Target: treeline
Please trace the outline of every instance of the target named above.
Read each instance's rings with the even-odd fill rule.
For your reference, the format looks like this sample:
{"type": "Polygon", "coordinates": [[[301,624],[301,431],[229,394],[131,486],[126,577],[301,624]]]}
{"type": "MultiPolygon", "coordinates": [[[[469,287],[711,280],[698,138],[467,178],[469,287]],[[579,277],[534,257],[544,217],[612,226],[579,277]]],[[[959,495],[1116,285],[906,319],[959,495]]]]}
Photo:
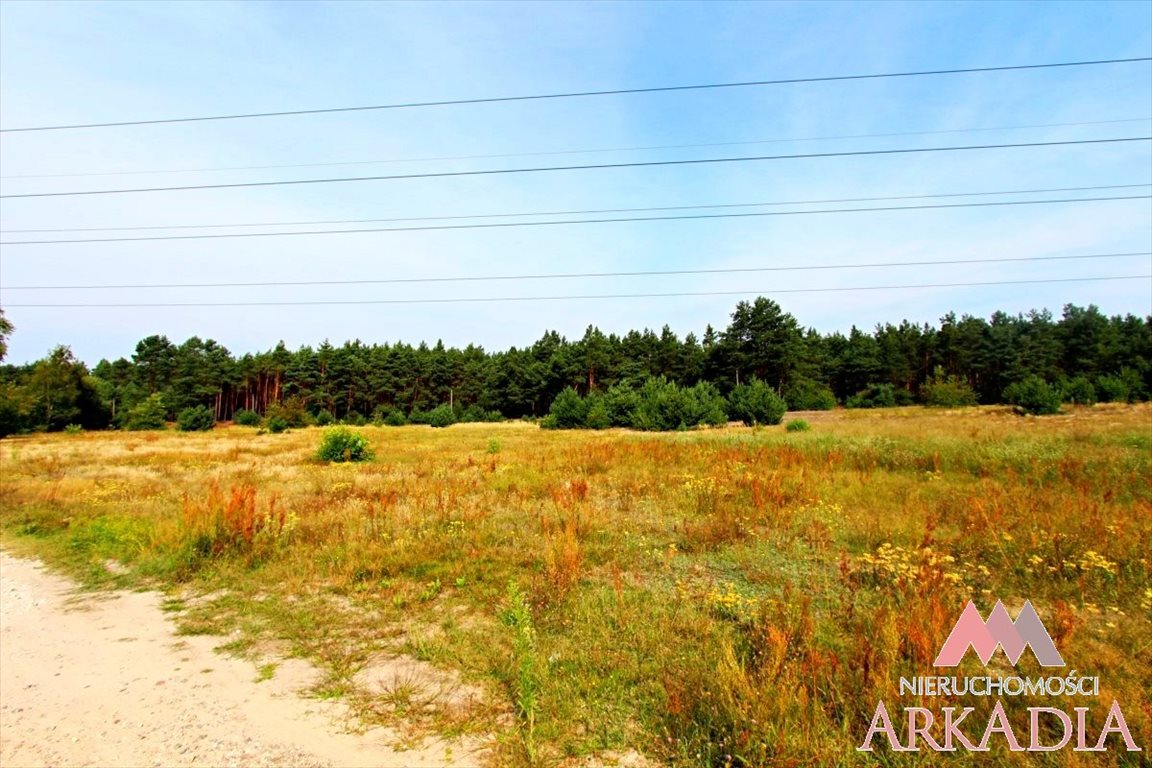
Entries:
{"type": "MultiPolygon", "coordinates": [[[[1005,395],[1040,379],[1078,402],[1147,399],[1152,389],[1152,317],[1105,316],[1094,306],[1067,305],[1058,321],[1046,310],[1016,316],[999,312],[986,319],[949,313],[936,326],[907,322],[826,335],[804,328],[775,302],[764,297],[738,304],[727,328],[679,337],[668,328],[607,335],[592,326],[576,341],[550,331],[530,346],[489,353],[474,344],[463,349],[424,345],[346,343],[288,350],[282,342],[270,351],[236,357],[216,342],[193,337],[177,345],[161,335],[140,340],[131,358],[104,360],[90,369],[63,346],[33,364],[0,366],[0,434],[77,425],[87,429],[132,426],[134,416],[171,420],[190,407],[204,410],[215,420],[229,420],[241,411],[262,417],[286,413],[299,420],[365,422],[441,421],[546,416],[558,395],[568,390],[598,399],[618,386],[617,399],[655,379],[687,390],[704,383],[725,399],[742,383],[763,382],[786,401],[789,410],[930,403],[1005,403],[1005,395]]],[[[6,337],[12,327],[3,321],[0,337],[6,337]]]]}

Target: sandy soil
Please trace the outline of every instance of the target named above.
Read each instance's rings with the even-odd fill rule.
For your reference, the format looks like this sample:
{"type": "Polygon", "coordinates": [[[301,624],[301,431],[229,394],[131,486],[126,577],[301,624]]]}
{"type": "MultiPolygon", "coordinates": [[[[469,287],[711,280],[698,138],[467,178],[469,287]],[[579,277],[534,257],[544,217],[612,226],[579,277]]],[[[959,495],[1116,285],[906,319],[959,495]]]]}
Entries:
{"type": "Polygon", "coordinates": [[[257,682],[254,664],[214,653],[219,637],[179,637],[159,607],[160,597],[154,593],[79,594],[72,583],[46,571],[39,563],[0,553],[0,764],[6,768],[22,766],[290,766],[472,766],[480,757],[461,745],[434,744],[402,752],[392,750],[393,735],[382,729],[359,735],[342,732],[342,705],[300,698],[297,692],[310,671],[303,664],[285,664],[270,681],[257,682]]]}

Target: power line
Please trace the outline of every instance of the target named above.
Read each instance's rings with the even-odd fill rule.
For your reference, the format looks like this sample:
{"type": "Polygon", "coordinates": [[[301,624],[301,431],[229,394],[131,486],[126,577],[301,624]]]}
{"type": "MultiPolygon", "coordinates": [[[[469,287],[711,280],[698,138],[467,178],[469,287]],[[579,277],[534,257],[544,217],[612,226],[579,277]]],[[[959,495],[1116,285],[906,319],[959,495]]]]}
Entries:
{"type": "Polygon", "coordinates": [[[1115,201],[1149,199],[1152,195],[1116,196],[966,203],[827,209],[800,211],[780,211],[638,217],[509,222],[403,227],[389,227],[281,232],[254,232],[215,234],[163,235],[139,237],[122,237],[0,241],[0,246],[15,246],[61,244],[85,244],[119,242],[142,242],[302,236],[396,232],[468,230],[614,223],[775,217],[849,213],[952,209],[1115,201]]]}
{"type": "Polygon", "coordinates": [[[688,165],[861,156],[874,156],[979,150],[1006,149],[1119,143],[1152,140],[1152,136],[1001,144],[891,149],[780,155],[728,157],[562,166],[442,172],[353,177],[344,177],[161,187],[14,194],[0,195],[0,199],[78,196],[262,187],[430,178],[438,178],[604,169],[688,165]]]}
{"type": "Polygon", "coordinates": [[[115,227],[24,229],[0,229],[2,234],[168,230],[326,225],[393,222],[432,221],[548,216],[591,215],[595,214],[715,209],[889,201],[1044,193],[1094,191],[1150,187],[1150,183],[1112,185],[967,192],[893,196],[721,204],[619,208],[460,215],[357,219],[268,222],[252,223],[228,223],[115,227]]]}
{"type": "Polygon", "coordinates": [[[0,179],[69,178],[225,172],[247,170],[270,170],[304,168],[431,162],[567,155],[704,148],[861,139],[972,133],[1048,128],[1077,127],[1147,122],[1152,118],[1140,118],[956,129],[853,134],[830,136],[764,139],[760,140],[680,144],[508,153],[382,159],[371,160],[195,168],[43,174],[24,174],[0,175],[0,179]]]}
{"type": "Polygon", "coordinates": [[[461,297],[436,299],[341,300],[231,302],[106,303],[7,304],[7,308],[142,308],[295,306],[435,304],[528,302],[547,301],[725,296],[732,295],[765,295],[810,293],[921,289],[1062,283],[1152,279],[1152,274],[1133,275],[1004,281],[995,281],[906,285],[836,287],[788,289],[619,294],[483,297],[461,297]]]}
{"type": "Polygon", "coordinates": [[[881,262],[854,264],[806,265],[762,267],[602,272],[439,277],[333,280],[238,282],[93,285],[4,286],[2,290],[114,290],[137,289],[211,289],[241,287],[283,287],[433,283],[509,281],[690,275],[760,273],[768,272],[805,271],[922,266],[1101,259],[1152,255],[1152,251],[1135,252],[1031,257],[1004,257],[984,259],[957,259],[902,262],[881,262]]]}
{"type": "Polygon", "coordinates": [[[245,113],[205,116],[11,128],[2,128],[0,132],[25,132],[100,128],[245,119],[397,109],[406,109],[585,97],[767,86],[793,84],[981,73],[1108,65],[1152,61],[1152,57],[1125,58],[971,68],[930,70],[781,79],[590,91],[400,103],[343,107],[245,113]]]}

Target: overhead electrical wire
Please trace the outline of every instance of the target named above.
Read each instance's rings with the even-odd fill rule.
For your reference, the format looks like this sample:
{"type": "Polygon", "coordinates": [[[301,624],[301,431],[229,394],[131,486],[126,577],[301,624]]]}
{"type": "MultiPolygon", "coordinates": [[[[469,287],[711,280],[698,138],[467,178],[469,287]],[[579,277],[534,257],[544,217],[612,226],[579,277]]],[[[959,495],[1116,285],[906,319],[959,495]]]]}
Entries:
{"type": "Polygon", "coordinates": [[[865,150],[855,151],[669,160],[579,165],[435,172],[427,173],[248,182],[142,188],[88,190],[11,194],[0,195],[0,199],[60,197],[244,188],[434,178],[440,178],[623,168],[700,165],[707,164],[865,156],[877,156],[982,150],[990,150],[1122,143],[1144,141],[1152,141],[1152,136],[1129,137],[1001,144],[865,150]]]}
{"type": "Polygon", "coordinates": [[[1152,255],[1152,251],[1072,255],[1022,257],[1004,257],[980,259],[958,259],[848,264],[794,265],[763,267],[715,268],[666,270],[501,275],[329,280],[190,283],[71,285],[4,285],[0,292],[8,290],[81,290],[202,289],[269,287],[316,287],[320,286],[514,281],[540,280],[731,274],[797,271],[809,271],[923,266],[1102,259],[1152,255]]]}
{"type": "Polygon", "coordinates": [[[1023,280],[917,284],[913,285],[860,286],[757,290],[608,294],[539,296],[462,297],[431,299],[306,300],[229,302],[96,303],[6,304],[8,308],[152,308],[219,307],[298,306],[436,304],[530,302],[547,301],[655,298],[723,296],[738,295],[768,295],[812,293],[1000,286],[1152,279],[1152,274],[1023,280]]]}
{"type": "Polygon", "coordinates": [[[0,246],[16,246],[66,244],[87,244],[121,242],[143,242],[331,235],[371,233],[467,230],[637,222],[672,221],[775,217],[853,213],[911,211],[1077,203],[1152,199],[1152,195],[1126,195],[1122,196],[1090,197],[1037,200],[954,203],[911,206],[893,206],[807,210],[803,211],[767,211],[709,214],[688,214],[668,216],[628,217],[440,225],[276,232],[252,232],[215,234],[159,235],[139,237],[122,237],[24,240],[0,241],[0,246]]]}
{"type": "Polygon", "coordinates": [[[57,233],[240,228],[283,226],[307,226],[395,222],[460,220],[544,216],[590,215],[597,214],[740,208],[928,199],[1111,190],[1151,187],[1149,183],[1070,187],[945,193],[911,195],[740,203],[570,210],[408,217],[296,221],[160,225],[113,227],[79,227],[36,229],[0,229],[0,234],[57,233]]]}
{"type": "Polygon", "coordinates": [[[383,110],[405,109],[593,97],[636,94],[757,87],[794,84],[899,78],[1066,68],[1146,62],[1152,61],[1152,57],[1133,57],[1003,66],[981,67],[776,79],[620,89],[577,91],[541,94],[463,99],[406,102],[343,107],[254,112],[190,117],[112,121],[57,125],[0,128],[0,132],[11,133],[87,129],[295,116],[383,110]]]}
{"type": "Polygon", "coordinates": [[[505,153],[380,159],[368,160],[195,168],[38,174],[22,174],[0,175],[0,179],[68,178],[198,173],[371,165],[530,157],[687,149],[830,141],[856,139],[905,137],[1052,128],[1098,126],[1152,121],[1151,117],[1107,120],[935,130],[853,134],[829,136],[763,139],[758,140],[660,145],[505,153]]]}

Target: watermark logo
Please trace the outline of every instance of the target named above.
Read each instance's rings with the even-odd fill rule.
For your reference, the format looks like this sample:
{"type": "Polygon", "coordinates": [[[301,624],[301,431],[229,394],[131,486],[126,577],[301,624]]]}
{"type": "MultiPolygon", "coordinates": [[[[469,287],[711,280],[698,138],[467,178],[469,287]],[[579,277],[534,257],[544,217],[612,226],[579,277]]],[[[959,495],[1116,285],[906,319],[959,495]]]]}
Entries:
{"type": "Polygon", "coordinates": [[[1016,665],[1026,648],[1031,648],[1039,664],[1046,667],[1063,667],[1064,661],[1030,601],[1026,601],[1016,619],[1012,620],[1002,602],[998,600],[985,622],[974,603],[969,601],[934,662],[935,667],[954,667],[958,665],[969,648],[973,649],[981,661],[987,666],[998,646],[1004,651],[1010,663],[1016,665]]]}
{"type": "MultiPolygon", "coordinates": [[[[1127,752],[1142,752],[1133,738],[1118,701],[1113,700],[1104,717],[1104,724],[1096,731],[1090,720],[1091,707],[1074,705],[1091,702],[1100,695],[1100,677],[1080,675],[1073,671],[1036,677],[1014,673],[1004,676],[987,673],[973,676],[927,675],[899,678],[899,696],[914,697],[919,704],[929,697],[942,697],[940,707],[904,706],[902,719],[893,719],[884,701],[880,700],[858,751],[874,752],[873,741],[886,742],[893,752],[921,752],[991,751],[993,740],[1001,740],[1010,752],[1052,752],[1071,746],[1073,752],[1107,752],[1110,737],[1117,737],[1127,752]],[[1071,706],[1028,706],[1023,723],[1013,724],[1005,705],[1005,697],[1050,697],[1053,704],[1061,703],[1061,697],[1072,697],[1071,706]],[[996,696],[985,721],[976,706],[956,706],[957,697],[970,697],[983,701],[996,696]],[[982,730],[973,731],[961,726],[973,714],[973,721],[986,723],[982,730]],[[1017,738],[1020,731],[1027,739],[1017,738]]],[[[968,602],[932,665],[938,668],[957,667],[971,648],[986,667],[999,648],[1014,667],[1029,648],[1042,667],[1064,667],[1065,662],[1031,602],[1026,601],[1014,621],[1001,601],[997,601],[986,621],[972,601],[968,602]]]]}

